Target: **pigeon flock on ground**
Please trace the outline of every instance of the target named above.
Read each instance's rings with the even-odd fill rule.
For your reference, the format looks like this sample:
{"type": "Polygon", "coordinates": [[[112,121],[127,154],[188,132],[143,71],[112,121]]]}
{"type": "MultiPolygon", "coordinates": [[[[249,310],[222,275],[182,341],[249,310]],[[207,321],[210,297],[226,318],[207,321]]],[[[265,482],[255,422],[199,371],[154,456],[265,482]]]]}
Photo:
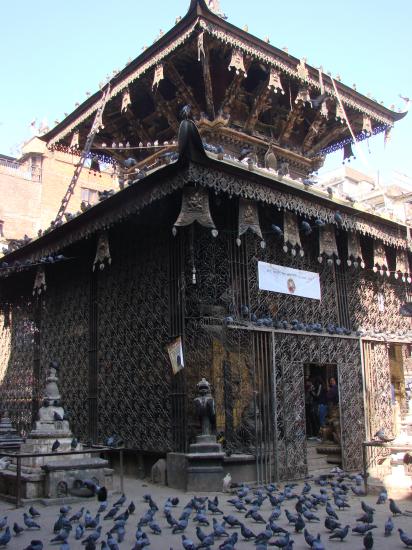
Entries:
{"type": "Polygon", "coordinates": [[[42,514],[31,505],[22,515],[21,521],[9,525],[7,516],[0,518],[0,547],[24,548],[17,543],[23,532],[33,533],[33,540],[23,550],[33,550],[83,548],[87,550],[116,550],[129,547],[125,541],[126,532],[135,534],[132,550],[139,550],[150,546],[154,549],[175,550],[236,550],[239,546],[265,550],[270,547],[291,550],[297,540],[314,550],[336,547],[336,543],[347,542],[345,548],[371,550],[374,545],[374,532],[389,538],[387,548],[412,547],[412,536],[396,526],[399,516],[412,516],[409,512],[401,510],[395,501],[389,498],[385,490],[380,493],[375,506],[387,506],[388,512],[384,526],[374,519],[376,509],[364,501],[363,479],[361,475],[349,475],[337,469],[333,473],[306,480],[302,488],[296,483],[286,483],[282,488],[276,483],[257,488],[241,485],[228,494],[213,497],[203,496],[187,497],[187,503],[180,503],[178,497],[170,497],[163,503],[156,503],[150,494],[143,495],[138,507],[123,494],[109,503],[106,489],[86,481],[97,496],[97,504],[89,501],[75,511],[70,505],[61,506],[51,533],[42,524],[42,514]],[[350,507],[350,523],[342,522],[340,515],[350,507]],[[162,542],[162,535],[167,534],[168,543],[162,542]],[[349,496],[357,498],[349,504],[349,496]]]}

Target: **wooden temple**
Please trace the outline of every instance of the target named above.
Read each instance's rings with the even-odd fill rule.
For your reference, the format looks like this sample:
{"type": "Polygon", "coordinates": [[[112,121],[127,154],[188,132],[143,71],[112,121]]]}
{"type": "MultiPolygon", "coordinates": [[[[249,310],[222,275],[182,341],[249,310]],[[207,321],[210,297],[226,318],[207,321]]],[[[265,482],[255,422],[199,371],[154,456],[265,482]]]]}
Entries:
{"type": "Polygon", "coordinates": [[[348,159],[356,142],[379,133],[388,133],[401,116],[316,69],[227,22],[206,0],[192,0],[186,16],[41,139],[50,147],[79,154],[89,145],[92,162],[112,162],[121,187],[84,212],[67,215],[67,222],[52,223],[41,236],[6,255],[0,266],[0,298],[2,317],[0,368],[0,398],[17,427],[27,430],[36,416],[47,366],[52,359],[60,364],[61,393],[76,437],[96,444],[115,432],[123,439],[131,456],[139,456],[142,474],[159,457],[173,451],[185,452],[199,429],[192,405],[196,384],[204,376],[212,384],[217,405],[216,428],[231,467],[238,461],[254,464],[254,480],[265,481],[306,476],[308,469],[305,380],[312,375],[337,378],[340,400],[325,432],[325,443],[337,447],[338,462],[349,471],[361,467],[361,442],[381,427],[392,433],[391,383],[396,383],[400,405],[407,406],[400,373],[407,373],[411,355],[412,332],[408,316],[411,278],[409,232],[406,226],[361,210],[313,187],[311,175],[321,166],[328,152],[341,148],[348,159]],[[260,270],[267,266],[283,273],[313,274],[319,282],[320,298],[299,294],[288,279],[288,291],[266,289],[260,270]],[[178,349],[179,361],[174,362],[172,349],[178,349]]]}

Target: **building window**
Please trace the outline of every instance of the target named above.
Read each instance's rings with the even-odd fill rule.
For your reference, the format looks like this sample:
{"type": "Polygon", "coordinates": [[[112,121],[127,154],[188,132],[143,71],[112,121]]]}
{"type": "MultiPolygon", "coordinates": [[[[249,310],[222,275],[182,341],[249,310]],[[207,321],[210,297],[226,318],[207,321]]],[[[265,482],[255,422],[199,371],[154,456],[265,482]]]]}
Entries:
{"type": "Polygon", "coordinates": [[[0,238],[3,238],[4,236],[4,221],[2,220],[0,220],[0,238]]]}
{"type": "Polygon", "coordinates": [[[97,190],[92,189],[83,187],[82,189],[81,187],[81,200],[87,204],[93,204],[97,202],[98,198],[98,194],[97,190]]]}

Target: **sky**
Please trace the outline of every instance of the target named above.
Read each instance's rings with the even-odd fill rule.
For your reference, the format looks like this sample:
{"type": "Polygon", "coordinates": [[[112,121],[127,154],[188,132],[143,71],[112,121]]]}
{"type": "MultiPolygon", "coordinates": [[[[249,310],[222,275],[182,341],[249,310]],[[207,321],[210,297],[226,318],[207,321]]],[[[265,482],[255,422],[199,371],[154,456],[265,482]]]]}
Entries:
{"type": "MultiPolygon", "coordinates": [[[[127,62],[140,54],[144,45],[151,45],[161,28],[165,32],[173,26],[177,16],[184,16],[191,0],[159,0],[150,2],[135,0],[74,0],[68,2],[20,0],[13,2],[2,2],[2,29],[0,35],[0,49],[3,76],[0,88],[0,153],[15,156],[21,144],[31,137],[30,123],[35,120],[38,124],[45,120],[51,126],[74,109],[74,104],[86,100],[86,92],[97,92],[99,82],[115,69],[121,69],[127,62]]],[[[409,27],[412,17],[412,0],[348,0],[344,2],[320,0],[297,0],[291,1],[269,0],[220,0],[221,7],[231,23],[242,28],[247,25],[250,33],[262,39],[268,35],[272,44],[280,48],[287,47],[290,54],[298,58],[306,57],[308,64],[317,67],[321,65],[334,76],[340,73],[342,82],[351,86],[356,83],[358,92],[372,95],[387,106],[394,104],[404,110],[405,105],[398,94],[412,98],[412,34],[409,27]]],[[[363,152],[350,165],[372,175],[380,174],[381,179],[389,178],[393,171],[412,176],[412,112],[395,125],[390,143],[384,148],[382,133],[361,145],[363,152]]],[[[342,166],[342,150],[328,156],[324,170],[330,170],[342,166]]]]}

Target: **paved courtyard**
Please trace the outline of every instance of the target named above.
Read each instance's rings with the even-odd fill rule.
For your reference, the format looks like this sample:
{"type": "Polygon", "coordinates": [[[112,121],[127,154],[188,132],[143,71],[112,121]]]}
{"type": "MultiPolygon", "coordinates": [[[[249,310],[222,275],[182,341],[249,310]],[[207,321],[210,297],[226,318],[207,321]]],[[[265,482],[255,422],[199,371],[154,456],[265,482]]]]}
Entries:
{"type": "MultiPolygon", "coordinates": [[[[184,493],[165,487],[157,486],[141,480],[125,478],[125,490],[127,499],[120,512],[125,510],[131,500],[135,503],[136,509],[126,522],[126,532],[124,540],[118,547],[131,550],[136,542],[135,535],[138,521],[149,508],[148,504],[143,500],[143,495],[150,494],[159,508],[154,518],[162,531],[159,535],[152,534],[150,528],[146,526],[141,528],[148,535],[150,542],[149,548],[153,550],[183,549],[181,534],[172,534],[172,530],[165,518],[163,511],[164,504],[168,497],[179,497],[179,504],[171,509],[172,517],[179,518],[185,506],[194,495],[184,493]]],[[[362,500],[376,509],[373,520],[377,528],[373,529],[374,549],[406,548],[399,538],[398,528],[403,528],[412,538],[412,517],[398,516],[393,518],[395,527],[391,536],[384,537],[384,524],[390,515],[388,503],[376,505],[377,496],[356,497],[350,489],[348,493],[350,508],[338,512],[332,497],[330,502],[337,513],[342,526],[348,524],[353,528],[356,524],[355,519],[363,514],[361,507],[362,500]]],[[[42,514],[36,519],[41,527],[40,531],[36,530],[25,530],[19,537],[13,536],[7,548],[22,550],[34,539],[42,540],[45,548],[60,548],[60,544],[54,545],[49,542],[53,537],[53,526],[58,516],[60,505],[44,506],[40,503],[34,503],[35,508],[42,514]]],[[[363,549],[363,536],[354,534],[350,531],[344,542],[329,540],[329,534],[324,525],[326,515],[325,506],[319,506],[313,513],[319,517],[320,521],[306,521],[306,527],[313,536],[320,533],[325,549],[335,549],[346,548],[352,550],[363,549]]],[[[295,534],[292,525],[288,523],[285,513],[286,509],[295,514],[296,498],[286,498],[281,505],[281,514],[275,524],[291,532],[295,550],[309,548],[302,534],[295,534]]],[[[227,501],[235,496],[234,494],[218,493],[219,506],[225,514],[230,514],[242,521],[256,534],[265,530],[265,524],[255,522],[252,518],[244,519],[245,512],[239,512],[227,501]]],[[[0,501],[0,517],[7,516],[10,528],[16,522],[23,526],[23,511],[28,512],[29,504],[18,510],[8,502],[0,501]]],[[[99,506],[97,500],[88,500],[73,503],[70,516],[84,506],[94,517],[99,506]]],[[[192,512],[185,534],[197,544],[201,544],[196,535],[195,512],[192,512]]],[[[227,528],[228,533],[239,532],[239,540],[234,548],[239,550],[255,548],[254,541],[243,541],[238,528],[227,528]]],[[[267,497],[258,511],[266,521],[274,508],[267,497]]],[[[74,536],[76,523],[68,539],[69,549],[86,548],[74,536]]],[[[102,535],[96,547],[100,549],[100,541],[106,538],[106,534],[114,524],[113,520],[102,520],[102,535]]],[[[212,516],[222,522],[221,515],[213,515],[206,509],[206,514],[211,526],[205,526],[201,529],[208,534],[213,531],[212,516]]],[[[412,510],[412,501],[398,501],[398,505],[403,511],[412,510]]],[[[321,487],[310,479],[311,489],[310,494],[320,494],[321,487]]],[[[108,510],[119,497],[119,492],[110,495],[108,510]]],[[[292,489],[292,493],[301,494],[303,486],[302,482],[292,489]]],[[[216,539],[212,548],[218,548],[225,538],[216,539]]],[[[246,498],[254,498],[252,489],[246,498]]],[[[283,490],[285,484],[279,484],[279,488],[283,490]]],[[[331,496],[331,488],[327,487],[327,492],[331,496]]],[[[251,504],[246,504],[247,509],[251,509],[251,504]]],[[[215,493],[207,495],[213,499],[215,493]]],[[[280,494],[273,491],[274,496],[280,494]]],[[[86,535],[94,531],[88,530],[86,535]]],[[[276,540],[276,535],[270,541],[276,540]]]]}

